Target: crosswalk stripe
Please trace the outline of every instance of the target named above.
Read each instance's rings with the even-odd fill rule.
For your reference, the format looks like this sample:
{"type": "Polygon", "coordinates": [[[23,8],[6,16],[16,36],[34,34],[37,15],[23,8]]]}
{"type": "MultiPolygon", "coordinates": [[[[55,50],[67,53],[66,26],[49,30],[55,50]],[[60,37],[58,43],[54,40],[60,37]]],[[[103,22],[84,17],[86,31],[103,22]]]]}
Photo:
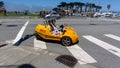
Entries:
{"type": "Polygon", "coordinates": [[[27,21],[23,26],[19,32],[18,33],[14,41],[13,40],[13,45],[17,43],[21,38],[26,28],[29,23],[29,21],[27,21]]]}
{"type": "Polygon", "coordinates": [[[114,39],[118,41],[120,41],[120,37],[117,36],[112,34],[103,34],[106,36],[110,38],[114,39]]]}
{"type": "Polygon", "coordinates": [[[98,62],[88,54],[81,48],[76,44],[77,45],[74,45],[66,48],[72,53],[72,54],[77,60],[78,58],[78,62],[81,64],[94,63],[98,62]]]}
{"type": "Polygon", "coordinates": [[[37,48],[35,49],[39,48],[43,49],[47,49],[46,43],[43,41],[37,40],[35,37],[34,40],[34,48],[37,48]]]}
{"type": "Polygon", "coordinates": [[[95,44],[103,48],[117,56],[120,57],[120,49],[112,45],[98,39],[92,36],[88,35],[89,36],[82,36],[85,38],[95,44]]]}

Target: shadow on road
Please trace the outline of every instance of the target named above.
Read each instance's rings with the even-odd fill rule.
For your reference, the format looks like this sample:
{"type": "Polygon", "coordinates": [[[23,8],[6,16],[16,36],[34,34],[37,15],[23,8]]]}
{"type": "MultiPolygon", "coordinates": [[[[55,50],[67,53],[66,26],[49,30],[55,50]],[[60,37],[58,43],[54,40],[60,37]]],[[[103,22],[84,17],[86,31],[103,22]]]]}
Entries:
{"type": "Polygon", "coordinates": [[[5,25],[8,27],[17,27],[19,25],[5,25]]]}
{"type": "Polygon", "coordinates": [[[33,66],[34,65],[28,64],[23,64],[18,67],[19,68],[37,68],[33,66]]]}
{"type": "Polygon", "coordinates": [[[24,64],[20,65],[1,65],[0,68],[36,68],[36,67],[30,64],[24,64]]]}
{"type": "MultiPolygon", "coordinates": [[[[26,35],[14,44],[12,45],[17,46],[18,46],[23,42],[32,37],[36,35],[33,33],[34,34],[30,34],[26,35]]],[[[60,41],[50,40],[44,40],[46,39],[36,37],[37,40],[43,41],[48,43],[52,43],[61,44],[62,45],[60,41]]],[[[79,41],[75,43],[76,44],[80,43],[79,42],[79,41]]],[[[74,45],[74,44],[73,43],[73,45],[74,45]]],[[[71,44],[71,46],[72,46],[72,45],[71,44]]]]}
{"type": "Polygon", "coordinates": [[[28,39],[34,36],[36,34],[29,34],[27,35],[26,35],[14,44],[14,46],[18,46],[23,42],[28,39]]]}

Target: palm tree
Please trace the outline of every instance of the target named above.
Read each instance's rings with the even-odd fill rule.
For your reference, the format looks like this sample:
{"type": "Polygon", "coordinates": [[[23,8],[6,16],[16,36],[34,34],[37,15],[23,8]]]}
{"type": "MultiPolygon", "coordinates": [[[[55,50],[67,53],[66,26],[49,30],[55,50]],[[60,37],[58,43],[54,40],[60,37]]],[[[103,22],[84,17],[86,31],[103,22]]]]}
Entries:
{"type": "Polygon", "coordinates": [[[88,6],[90,11],[90,13],[95,5],[94,3],[89,3],[88,6]]]}
{"type": "Polygon", "coordinates": [[[78,5],[80,8],[80,14],[82,11],[82,7],[86,5],[85,4],[80,2],[79,1],[78,5]]]}
{"type": "Polygon", "coordinates": [[[60,9],[56,7],[56,8],[51,9],[54,11],[59,12],[60,12],[60,9]]]}
{"type": "Polygon", "coordinates": [[[71,8],[73,9],[74,5],[74,4],[75,3],[72,2],[68,3],[70,7],[71,8]]]}
{"type": "Polygon", "coordinates": [[[60,4],[62,8],[62,9],[66,7],[67,3],[65,2],[61,2],[60,4]]]}
{"type": "Polygon", "coordinates": [[[73,2],[73,8],[76,8],[74,9],[76,13],[77,12],[79,11],[79,5],[78,7],[79,3],[80,2],[73,2]]]}
{"type": "Polygon", "coordinates": [[[95,5],[95,12],[98,12],[98,7],[99,6],[95,5]]]}
{"type": "Polygon", "coordinates": [[[0,1],[0,12],[3,12],[4,16],[6,16],[6,9],[4,7],[4,2],[2,1],[0,1]]]}
{"type": "Polygon", "coordinates": [[[57,5],[58,8],[61,9],[62,5],[57,5]]]}
{"type": "Polygon", "coordinates": [[[88,1],[85,5],[85,12],[89,11],[88,10],[89,5],[88,1]]]}
{"type": "Polygon", "coordinates": [[[80,7],[80,12],[82,12],[82,7],[86,4],[79,2],[74,2],[74,6],[77,7],[78,7],[78,10],[80,7]]]}
{"type": "Polygon", "coordinates": [[[98,5],[96,5],[95,8],[96,8],[96,12],[97,12],[101,11],[99,10],[102,9],[102,6],[98,5]]]}
{"type": "Polygon", "coordinates": [[[94,11],[94,8],[96,8],[96,6],[93,2],[91,5],[91,11],[94,11]]]}
{"type": "Polygon", "coordinates": [[[101,8],[102,10],[102,6],[98,6],[98,12],[99,12],[101,8]]]}
{"type": "Polygon", "coordinates": [[[4,2],[2,1],[0,1],[0,7],[1,9],[4,5],[4,2]]]}
{"type": "Polygon", "coordinates": [[[107,6],[108,12],[110,10],[111,6],[109,3],[107,6]]]}

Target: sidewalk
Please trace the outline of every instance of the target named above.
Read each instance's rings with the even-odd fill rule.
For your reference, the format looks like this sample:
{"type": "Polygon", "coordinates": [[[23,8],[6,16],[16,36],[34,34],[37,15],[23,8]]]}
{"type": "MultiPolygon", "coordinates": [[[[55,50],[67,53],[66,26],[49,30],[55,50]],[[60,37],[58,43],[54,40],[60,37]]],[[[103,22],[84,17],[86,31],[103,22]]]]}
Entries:
{"type": "Polygon", "coordinates": [[[50,52],[46,51],[48,50],[43,50],[39,49],[37,50],[31,47],[21,46],[17,47],[9,44],[10,45],[7,45],[3,47],[0,48],[0,68],[19,68],[20,65],[26,64],[34,66],[36,68],[57,68],[59,66],[61,68],[70,68],[62,64],[58,64],[55,60],[56,57],[60,55],[58,54],[57,54],[50,52]]]}
{"type": "MultiPolygon", "coordinates": [[[[17,47],[10,44],[9,44],[5,46],[0,48],[0,68],[27,68],[25,67],[30,68],[71,68],[61,63],[56,61],[55,58],[61,55],[58,55],[60,54],[50,52],[50,51],[40,49],[36,49],[32,47],[22,46],[22,45],[17,47]]],[[[77,63],[74,68],[96,68],[98,67],[93,67],[95,66],[89,64],[83,65],[81,65],[77,63]]]]}

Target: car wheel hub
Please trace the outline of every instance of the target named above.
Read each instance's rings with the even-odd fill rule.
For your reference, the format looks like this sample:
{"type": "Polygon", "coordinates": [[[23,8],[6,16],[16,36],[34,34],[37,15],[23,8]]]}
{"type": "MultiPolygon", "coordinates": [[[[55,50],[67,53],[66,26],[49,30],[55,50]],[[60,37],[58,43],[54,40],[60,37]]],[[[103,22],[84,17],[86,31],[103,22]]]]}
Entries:
{"type": "Polygon", "coordinates": [[[68,38],[64,38],[62,41],[63,44],[66,45],[70,45],[71,44],[71,40],[68,38]]]}

